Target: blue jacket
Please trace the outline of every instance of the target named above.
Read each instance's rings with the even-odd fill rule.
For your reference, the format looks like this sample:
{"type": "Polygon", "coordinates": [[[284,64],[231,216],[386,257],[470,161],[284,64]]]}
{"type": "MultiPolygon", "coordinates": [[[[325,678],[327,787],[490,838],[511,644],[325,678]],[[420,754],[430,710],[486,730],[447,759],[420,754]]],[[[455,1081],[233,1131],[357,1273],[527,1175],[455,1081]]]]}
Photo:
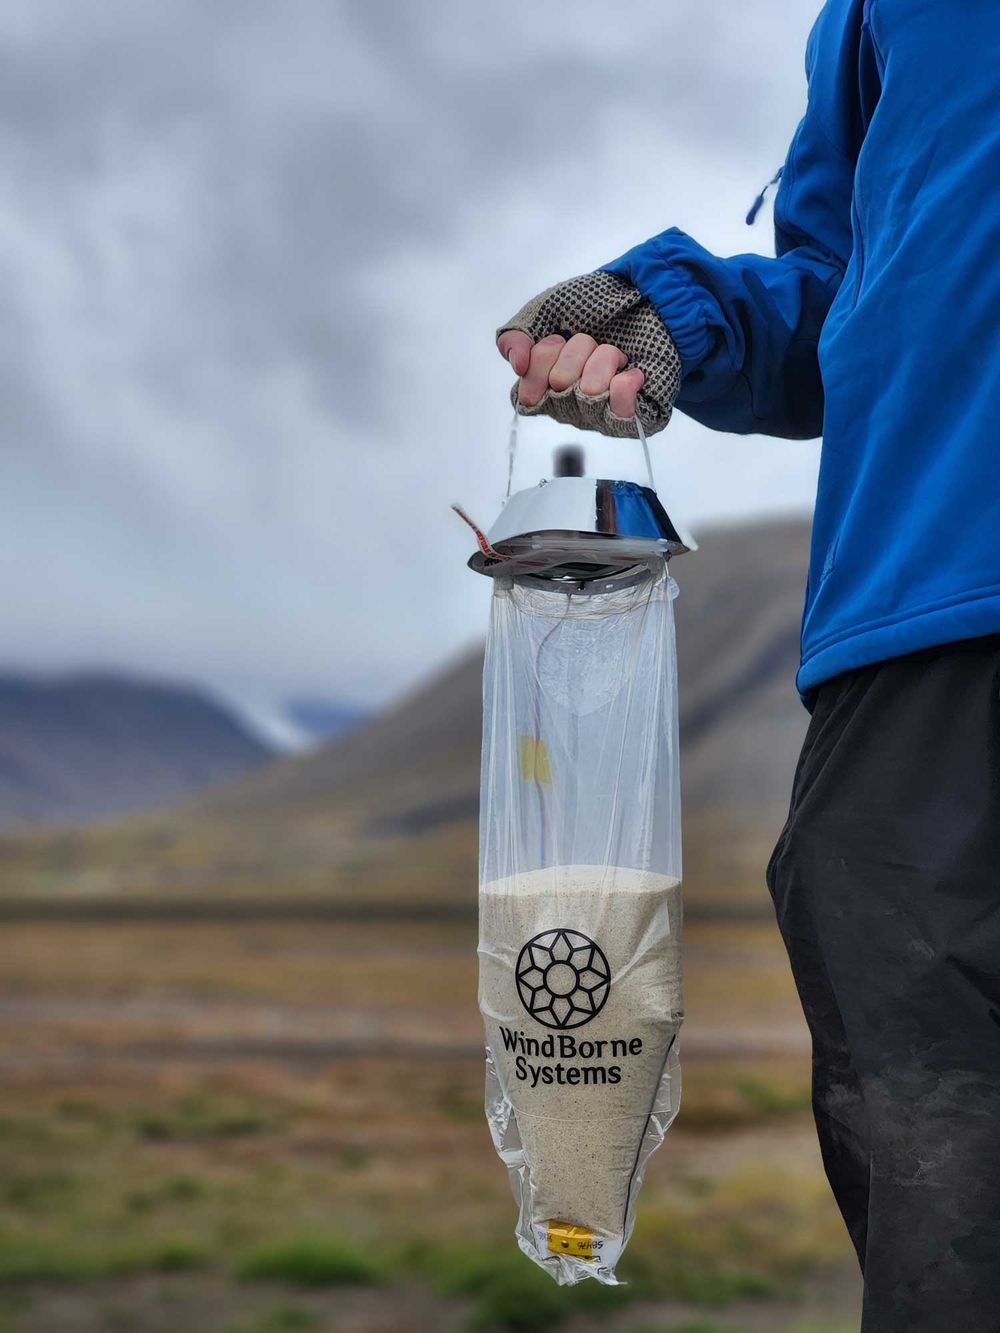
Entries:
{"type": "Polygon", "coordinates": [[[776,258],[747,255],[718,259],[676,229],[653,238],[606,267],[632,280],[657,308],[679,347],[685,373],[678,408],[716,430],[823,440],[798,681],[802,693],[842,671],[934,645],[1000,630],[1000,0],[827,0],[807,47],[808,106],[791,145],[775,204],[776,258]]]}

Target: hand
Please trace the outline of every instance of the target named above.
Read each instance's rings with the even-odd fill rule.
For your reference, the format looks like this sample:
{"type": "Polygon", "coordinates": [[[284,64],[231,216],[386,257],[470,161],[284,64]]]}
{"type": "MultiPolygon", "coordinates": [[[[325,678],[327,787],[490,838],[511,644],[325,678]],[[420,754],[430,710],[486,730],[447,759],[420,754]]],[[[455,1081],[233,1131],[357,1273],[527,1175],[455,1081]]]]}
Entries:
{"type": "Polygon", "coordinates": [[[638,393],[646,378],[640,368],[626,369],[628,358],[622,350],[608,343],[599,344],[591,335],[580,333],[568,338],[554,333],[534,344],[527,333],[512,329],[501,334],[497,340],[498,349],[519,377],[518,400],[522,406],[535,407],[549,388],[561,393],[579,383],[580,392],[587,397],[598,397],[607,394],[611,411],[619,418],[631,419],[636,414],[638,393]]]}
{"type": "Polygon", "coordinates": [[[564,423],[618,437],[637,435],[636,417],[649,435],[667,425],[681,381],[681,363],[674,341],[653,307],[628,280],[603,271],[576,277],[552,287],[530,301],[498,331],[497,346],[520,378],[510,394],[517,411],[525,415],[545,414],[564,423]]]}

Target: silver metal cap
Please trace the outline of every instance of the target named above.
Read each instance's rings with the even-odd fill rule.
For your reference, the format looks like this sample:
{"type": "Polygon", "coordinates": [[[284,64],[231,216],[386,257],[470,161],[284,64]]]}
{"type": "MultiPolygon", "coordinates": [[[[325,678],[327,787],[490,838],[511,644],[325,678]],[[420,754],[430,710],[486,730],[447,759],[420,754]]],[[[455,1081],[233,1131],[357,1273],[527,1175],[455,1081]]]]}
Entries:
{"type": "Polygon", "coordinates": [[[562,475],[511,495],[498,518],[486,536],[489,550],[479,550],[468,560],[471,568],[486,575],[582,583],[620,579],[648,565],[692,549],[677,531],[652,488],[635,482],[562,475]]]}

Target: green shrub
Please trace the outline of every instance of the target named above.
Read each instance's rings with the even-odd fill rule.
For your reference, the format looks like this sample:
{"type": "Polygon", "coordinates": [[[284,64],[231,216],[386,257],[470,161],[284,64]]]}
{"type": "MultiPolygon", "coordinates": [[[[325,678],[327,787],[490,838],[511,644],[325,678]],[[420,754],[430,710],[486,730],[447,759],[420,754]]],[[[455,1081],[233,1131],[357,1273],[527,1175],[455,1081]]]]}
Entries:
{"type": "Polygon", "coordinates": [[[302,1330],[318,1329],[324,1322],[323,1317],[310,1310],[297,1306],[283,1305],[247,1322],[241,1321],[229,1327],[226,1333],[298,1333],[302,1330]]]}
{"type": "Polygon", "coordinates": [[[550,1276],[505,1242],[504,1247],[479,1250],[443,1250],[413,1247],[404,1259],[406,1267],[431,1279],[436,1290],[443,1296],[474,1298],[475,1303],[467,1326],[476,1333],[503,1329],[512,1333],[540,1333],[558,1326],[571,1312],[583,1310],[588,1313],[622,1307],[639,1294],[627,1286],[609,1287],[589,1280],[570,1287],[558,1287],[550,1276]]]}
{"type": "Polygon", "coordinates": [[[35,1172],[24,1172],[11,1175],[4,1183],[1,1191],[4,1202],[20,1210],[31,1211],[40,1208],[51,1207],[55,1198],[71,1189],[75,1182],[71,1174],[61,1170],[43,1170],[35,1172]]]}
{"type": "Polygon", "coordinates": [[[270,1127],[264,1118],[251,1112],[237,1111],[225,1111],[212,1114],[185,1110],[178,1114],[169,1114],[140,1112],[134,1120],[138,1138],[150,1142],[191,1142],[249,1136],[264,1132],[270,1127]]]}
{"type": "Polygon", "coordinates": [[[750,1075],[734,1080],[735,1086],[747,1104],[762,1116],[787,1115],[809,1110],[811,1104],[811,1088],[807,1086],[789,1087],[783,1086],[775,1080],[766,1080],[750,1075]]]}
{"type": "Polygon", "coordinates": [[[695,1253],[663,1259],[638,1251],[628,1256],[621,1275],[637,1295],[670,1299],[707,1307],[724,1307],[741,1298],[776,1297],[779,1293],[777,1283],[768,1275],[757,1272],[720,1267],[714,1257],[695,1253]]]}
{"type": "Polygon", "coordinates": [[[379,1281],[379,1273],[374,1264],[358,1250],[336,1238],[311,1237],[300,1239],[291,1239],[258,1249],[245,1256],[237,1266],[237,1275],[244,1280],[278,1280],[305,1286],[371,1285],[379,1281]]]}
{"type": "Polygon", "coordinates": [[[163,1242],[154,1246],[145,1254],[140,1253],[133,1262],[138,1265],[138,1269],[133,1267],[132,1271],[154,1271],[164,1273],[190,1271],[206,1266],[207,1257],[198,1247],[188,1242],[182,1240],[163,1242]]]}
{"type": "Polygon", "coordinates": [[[569,1312],[570,1304],[563,1290],[558,1287],[540,1270],[528,1268],[525,1273],[511,1271],[504,1275],[494,1274],[479,1290],[475,1307],[469,1319],[468,1328],[476,1333],[491,1333],[495,1330],[504,1330],[510,1333],[545,1333],[563,1321],[569,1312]]]}
{"type": "Polygon", "coordinates": [[[0,1244],[0,1284],[15,1283],[39,1280],[56,1281],[75,1280],[89,1276],[87,1266],[80,1261],[52,1253],[50,1246],[4,1238],[0,1244]]]}
{"type": "Polygon", "coordinates": [[[30,1281],[83,1281],[109,1276],[121,1276],[142,1273],[191,1271],[206,1266],[207,1256],[201,1249],[181,1239],[159,1238],[141,1244],[100,1252],[58,1253],[51,1244],[12,1237],[0,1240],[0,1283],[14,1283],[30,1281]]]}
{"type": "Polygon", "coordinates": [[[339,1157],[340,1165],[348,1170],[360,1170],[370,1164],[372,1153],[359,1145],[347,1145],[342,1150],[339,1157]]]}
{"type": "Polygon", "coordinates": [[[674,1325],[653,1327],[649,1326],[634,1330],[633,1333],[739,1333],[738,1329],[731,1325],[722,1325],[701,1321],[697,1321],[674,1325]]]}

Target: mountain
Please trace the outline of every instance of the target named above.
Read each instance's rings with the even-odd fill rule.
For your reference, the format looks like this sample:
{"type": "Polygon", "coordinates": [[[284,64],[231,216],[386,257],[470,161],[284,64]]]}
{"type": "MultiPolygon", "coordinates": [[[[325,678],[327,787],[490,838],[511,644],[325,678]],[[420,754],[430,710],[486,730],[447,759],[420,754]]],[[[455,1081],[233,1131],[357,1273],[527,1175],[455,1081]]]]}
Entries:
{"type": "MultiPolygon", "coordinates": [[[[372,900],[468,901],[475,879],[480,740],[482,654],[480,649],[453,663],[437,676],[347,736],[302,756],[273,761],[193,802],[118,825],[63,834],[58,844],[25,838],[0,841],[0,893],[65,892],[72,881],[67,870],[86,868],[88,885],[111,892],[314,893],[372,900]]],[[[807,717],[794,688],[809,531],[805,520],[793,519],[718,529],[703,534],[701,550],[678,559],[672,567],[681,590],[677,603],[686,884],[704,897],[762,892],[762,869],[781,822],[807,717]]]]}
{"type": "Polygon", "coordinates": [[[366,710],[354,705],[322,698],[306,697],[293,697],[286,702],[284,710],[290,722],[310,741],[320,741],[331,740],[357,727],[367,716],[366,710]]]}
{"type": "Polygon", "coordinates": [[[263,744],[249,735],[224,708],[194,689],[105,674],[84,674],[46,678],[5,672],[0,675],[0,828],[86,821],[159,805],[210,785],[235,778],[271,754],[263,744]]]}

